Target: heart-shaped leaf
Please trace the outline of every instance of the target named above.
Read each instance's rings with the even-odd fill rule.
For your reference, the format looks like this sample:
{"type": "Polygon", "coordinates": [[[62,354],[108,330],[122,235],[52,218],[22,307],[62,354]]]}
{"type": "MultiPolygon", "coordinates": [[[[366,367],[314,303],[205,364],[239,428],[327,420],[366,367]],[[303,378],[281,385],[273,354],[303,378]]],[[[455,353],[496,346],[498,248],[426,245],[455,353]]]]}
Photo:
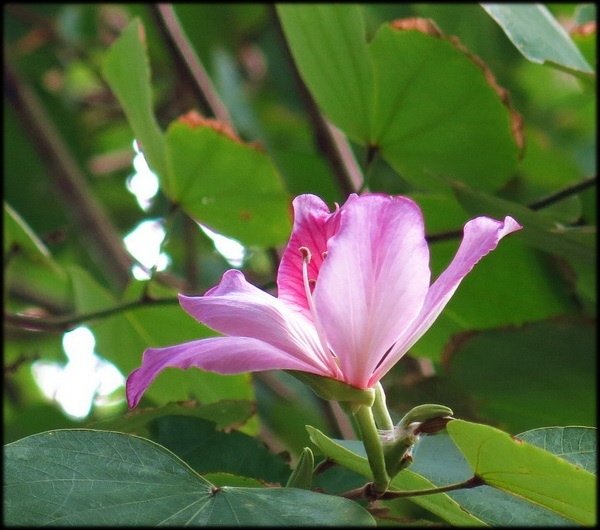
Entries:
{"type": "Polygon", "coordinates": [[[217,487],[196,473],[182,461],[163,447],[142,438],[119,433],[87,430],[60,430],[37,434],[7,445],[4,452],[4,521],[6,525],[31,526],[50,525],[97,526],[151,526],[166,525],[189,526],[229,525],[234,526],[271,525],[275,526],[308,525],[374,525],[374,519],[360,506],[350,500],[292,488],[217,487]]]}

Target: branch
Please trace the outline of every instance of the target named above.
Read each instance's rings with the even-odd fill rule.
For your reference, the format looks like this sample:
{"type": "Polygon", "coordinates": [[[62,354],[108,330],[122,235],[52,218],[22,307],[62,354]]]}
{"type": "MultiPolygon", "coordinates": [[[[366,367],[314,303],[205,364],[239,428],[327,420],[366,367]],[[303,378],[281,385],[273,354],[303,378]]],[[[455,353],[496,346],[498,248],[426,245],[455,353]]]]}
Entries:
{"type": "Polygon", "coordinates": [[[132,259],[126,250],[115,226],[87,187],[85,176],[34,91],[13,69],[5,56],[5,89],[9,102],[16,110],[28,135],[31,139],[63,199],[67,209],[74,218],[85,241],[85,248],[89,249],[93,259],[101,262],[108,278],[119,287],[124,287],[128,280],[132,259]]]}
{"type": "MultiPolygon", "coordinates": [[[[542,199],[529,203],[526,207],[534,211],[537,211],[556,203],[570,196],[575,195],[597,184],[597,177],[594,176],[560,190],[542,199]]],[[[452,230],[429,235],[426,236],[426,240],[431,243],[459,238],[463,235],[463,229],[458,230],[452,230]]]]}
{"type": "Polygon", "coordinates": [[[101,318],[109,317],[122,312],[140,307],[144,307],[158,305],[163,305],[178,304],[178,298],[166,298],[154,299],[145,297],[141,299],[83,315],[70,315],[58,317],[45,318],[33,317],[19,314],[5,313],[4,316],[5,322],[13,326],[33,331],[66,331],[71,329],[84,322],[101,318]]]}
{"type": "Polygon", "coordinates": [[[219,121],[226,123],[233,128],[233,124],[228,110],[221,100],[215,88],[202,63],[195,52],[184,31],[171,4],[164,4],[160,3],[152,5],[157,13],[161,28],[175,51],[178,59],[183,62],[185,67],[184,71],[188,74],[199,98],[219,121]]]}
{"type": "Polygon", "coordinates": [[[297,68],[281,26],[278,16],[272,4],[270,8],[272,17],[285,54],[288,62],[291,67],[300,98],[305,108],[314,131],[317,147],[329,163],[330,168],[337,180],[342,193],[346,196],[361,189],[364,181],[363,175],[349,144],[344,134],[324,118],[303,81],[297,68]]]}
{"type": "Polygon", "coordinates": [[[535,211],[543,208],[560,201],[570,196],[581,192],[597,184],[597,175],[584,180],[576,184],[569,186],[542,199],[533,202],[528,205],[529,208],[535,211]]]}
{"type": "Polygon", "coordinates": [[[436,494],[451,491],[463,489],[468,489],[484,485],[486,484],[479,476],[475,475],[467,480],[462,482],[440,487],[420,490],[404,491],[387,491],[381,495],[374,491],[372,483],[367,483],[365,486],[348,491],[339,495],[346,498],[353,499],[358,499],[363,498],[371,501],[379,499],[386,500],[436,494]]]}

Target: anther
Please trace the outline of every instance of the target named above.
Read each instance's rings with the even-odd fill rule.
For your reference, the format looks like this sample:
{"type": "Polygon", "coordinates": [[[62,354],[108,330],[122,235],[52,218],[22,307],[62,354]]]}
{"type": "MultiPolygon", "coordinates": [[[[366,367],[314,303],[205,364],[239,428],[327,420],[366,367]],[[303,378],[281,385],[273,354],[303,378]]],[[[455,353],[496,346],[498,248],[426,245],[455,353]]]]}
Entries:
{"type": "Polygon", "coordinates": [[[328,253],[328,251],[323,251],[321,254],[323,260],[327,257],[328,253]]]}
{"type": "Polygon", "coordinates": [[[303,246],[298,249],[302,256],[304,260],[308,263],[310,263],[311,259],[311,254],[310,250],[306,247],[303,246]]]}

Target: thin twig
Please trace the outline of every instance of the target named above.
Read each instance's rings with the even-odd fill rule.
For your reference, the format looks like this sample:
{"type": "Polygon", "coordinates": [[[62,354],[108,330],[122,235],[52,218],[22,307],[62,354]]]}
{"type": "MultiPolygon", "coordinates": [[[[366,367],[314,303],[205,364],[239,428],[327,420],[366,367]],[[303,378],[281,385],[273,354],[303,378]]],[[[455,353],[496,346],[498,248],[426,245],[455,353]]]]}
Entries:
{"type": "Polygon", "coordinates": [[[71,315],[56,317],[45,318],[33,317],[19,314],[5,313],[4,318],[5,322],[13,326],[34,331],[65,331],[73,328],[82,323],[96,319],[109,317],[121,312],[141,307],[145,307],[157,305],[163,305],[178,304],[178,298],[165,298],[155,299],[144,297],[144,298],[87,314],[79,315],[71,315]]]}
{"type": "MultiPolygon", "coordinates": [[[[526,207],[534,211],[540,210],[558,202],[570,196],[575,195],[597,184],[597,177],[594,176],[562,189],[542,199],[529,203],[526,207]]],[[[459,238],[463,235],[463,229],[458,230],[453,230],[427,235],[426,239],[429,243],[433,243],[443,241],[459,238]]]]}
{"type": "Polygon", "coordinates": [[[108,277],[119,288],[124,287],[129,278],[129,271],[133,260],[126,250],[117,230],[103,208],[90,191],[83,173],[36,94],[11,66],[5,56],[5,85],[8,98],[17,112],[48,170],[48,174],[53,180],[64,201],[75,220],[85,241],[85,246],[91,253],[93,259],[101,262],[108,277]]]}
{"type": "Polygon", "coordinates": [[[407,491],[387,491],[382,494],[376,494],[370,482],[362,487],[350,490],[339,495],[351,499],[359,499],[364,498],[372,501],[378,499],[386,500],[436,494],[463,489],[468,489],[485,485],[485,481],[476,475],[465,481],[435,488],[407,491]]]}
{"type": "Polygon", "coordinates": [[[594,176],[560,190],[542,199],[533,202],[528,205],[529,208],[535,211],[546,207],[557,202],[559,202],[563,199],[581,192],[597,184],[597,177],[594,176]]]}
{"type": "Polygon", "coordinates": [[[153,6],[159,15],[159,19],[164,26],[165,33],[173,45],[178,57],[183,61],[187,71],[191,77],[194,86],[198,89],[197,94],[206,105],[214,117],[220,121],[229,124],[233,129],[233,124],[228,110],[219,97],[215,88],[203,65],[189,41],[179,21],[172,5],[160,3],[153,6]]]}

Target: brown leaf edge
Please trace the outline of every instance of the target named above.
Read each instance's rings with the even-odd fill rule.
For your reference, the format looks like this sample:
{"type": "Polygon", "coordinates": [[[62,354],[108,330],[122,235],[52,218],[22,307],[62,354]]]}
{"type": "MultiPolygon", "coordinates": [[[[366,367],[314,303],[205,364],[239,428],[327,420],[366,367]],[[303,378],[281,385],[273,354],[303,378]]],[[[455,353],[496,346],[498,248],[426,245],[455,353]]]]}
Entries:
{"type": "Polygon", "coordinates": [[[191,128],[201,128],[199,127],[209,128],[231,140],[239,144],[252,148],[261,152],[265,151],[259,142],[245,142],[239,137],[228,123],[215,119],[205,117],[195,110],[191,110],[180,116],[176,121],[186,125],[191,128]]]}
{"type": "Polygon", "coordinates": [[[508,90],[500,86],[497,82],[493,73],[487,64],[478,56],[472,52],[462,43],[458,37],[451,35],[445,35],[432,19],[417,17],[410,17],[391,21],[390,26],[394,29],[400,31],[417,31],[433,37],[447,41],[470,60],[483,72],[485,80],[498,96],[503,105],[508,109],[511,126],[511,132],[518,150],[519,159],[523,158],[525,143],[523,128],[523,118],[521,114],[517,112],[511,103],[508,90]]]}

